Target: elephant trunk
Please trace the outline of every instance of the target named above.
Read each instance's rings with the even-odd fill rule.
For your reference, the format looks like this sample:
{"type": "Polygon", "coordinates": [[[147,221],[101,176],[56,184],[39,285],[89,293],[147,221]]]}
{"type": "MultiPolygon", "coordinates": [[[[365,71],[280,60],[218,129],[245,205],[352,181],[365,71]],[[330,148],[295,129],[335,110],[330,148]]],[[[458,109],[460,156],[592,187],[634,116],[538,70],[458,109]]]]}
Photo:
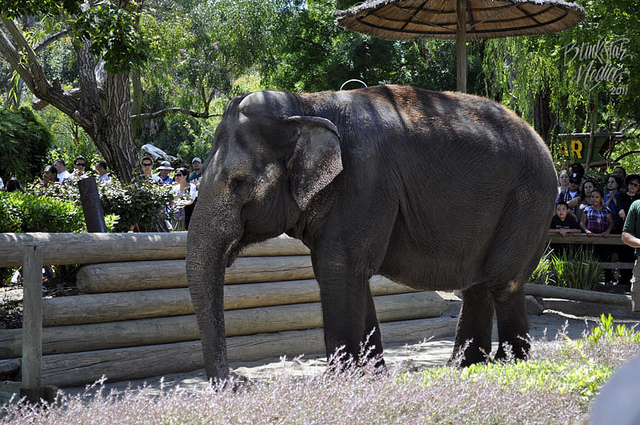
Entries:
{"type": "Polygon", "coordinates": [[[224,311],[224,278],[230,249],[241,237],[238,215],[231,213],[230,205],[220,205],[214,208],[201,202],[195,208],[190,224],[187,240],[186,267],[188,284],[195,312],[200,334],[206,372],[209,379],[222,380],[229,378],[229,370],[227,356],[224,311]]]}

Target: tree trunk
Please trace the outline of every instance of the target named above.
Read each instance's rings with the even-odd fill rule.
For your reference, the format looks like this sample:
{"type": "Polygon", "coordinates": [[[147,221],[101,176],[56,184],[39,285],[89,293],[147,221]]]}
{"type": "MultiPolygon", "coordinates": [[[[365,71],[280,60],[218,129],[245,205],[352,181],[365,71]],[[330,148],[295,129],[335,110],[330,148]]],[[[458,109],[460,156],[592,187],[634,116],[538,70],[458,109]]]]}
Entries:
{"type": "Polygon", "coordinates": [[[555,116],[552,111],[550,106],[551,98],[550,88],[544,88],[536,94],[535,98],[534,115],[534,128],[548,146],[550,143],[555,120],[555,116]]]}
{"type": "Polygon", "coordinates": [[[91,138],[104,158],[111,172],[125,182],[131,182],[136,173],[135,169],[137,162],[137,151],[131,130],[130,105],[130,82],[128,73],[108,74],[104,82],[106,94],[106,101],[101,103],[98,87],[103,81],[96,81],[94,58],[90,51],[91,44],[89,40],[83,40],[73,44],[77,55],[80,86],[81,90],[80,107],[72,116],[84,129],[91,138]]]}
{"type": "MultiPolygon", "coordinates": [[[[142,113],[143,99],[143,91],[141,77],[141,73],[139,68],[134,68],[131,73],[132,89],[132,115],[137,116],[142,113]]],[[[132,120],[132,133],[135,137],[140,120],[141,119],[137,118],[132,120]]]]}
{"type": "Polygon", "coordinates": [[[126,182],[131,182],[134,176],[140,174],[142,170],[135,170],[138,161],[137,151],[132,132],[130,114],[130,81],[128,72],[113,75],[107,75],[107,100],[108,108],[106,116],[106,131],[100,135],[106,137],[106,144],[105,149],[101,151],[113,172],[126,182]]]}

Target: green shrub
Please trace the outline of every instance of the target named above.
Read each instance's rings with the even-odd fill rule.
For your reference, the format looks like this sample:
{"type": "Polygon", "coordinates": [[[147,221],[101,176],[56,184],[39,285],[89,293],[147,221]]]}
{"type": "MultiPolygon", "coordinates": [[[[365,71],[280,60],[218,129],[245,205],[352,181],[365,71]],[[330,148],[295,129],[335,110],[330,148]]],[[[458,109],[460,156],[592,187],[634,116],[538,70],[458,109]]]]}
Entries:
{"type": "Polygon", "coordinates": [[[636,344],[640,343],[640,334],[635,329],[619,324],[614,328],[614,320],[610,313],[606,316],[602,313],[597,327],[590,329],[589,333],[578,343],[584,345],[593,346],[601,342],[610,343],[614,339],[619,339],[636,344]]]}
{"type": "Polygon", "coordinates": [[[48,129],[39,120],[29,108],[10,109],[0,107],[0,159],[0,176],[6,181],[13,175],[23,182],[31,181],[36,176],[41,175],[46,158],[47,151],[52,144],[53,137],[48,129]]]}
{"type": "MultiPolygon", "coordinates": [[[[24,194],[20,192],[0,192],[0,233],[47,232],[53,233],[64,232],[80,232],[85,231],[83,210],[73,202],[58,199],[34,194],[24,194]]],[[[0,268],[0,282],[6,282],[13,273],[14,268],[0,268]]]]}
{"type": "Polygon", "coordinates": [[[604,269],[591,249],[580,249],[564,251],[560,256],[552,255],[551,261],[556,285],[569,288],[591,290],[595,289],[598,285],[599,277],[604,269]]]}
{"type": "Polygon", "coordinates": [[[65,202],[71,202],[78,206],[81,206],[79,190],[76,184],[53,185],[44,187],[40,187],[38,182],[28,185],[27,192],[41,197],[46,197],[56,199],[65,202]]]}
{"type": "Polygon", "coordinates": [[[0,232],[49,232],[53,233],[66,232],[80,232],[84,230],[84,216],[81,208],[73,202],[32,194],[25,194],[18,192],[0,192],[0,232]]]}
{"type": "Polygon", "coordinates": [[[548,245],[536,268],[533,272],[530,281],[531,283],[540,284],[546,285],[553,281],[553,271],[551,258],[553,251],[548,245]]]}
{"type": "Polygon", "coordinates": [[[105,214],[112,214],[119,217],[114,226],[113,232],[127,232],[131,230],[143,232],[150,231],[166,231],[167,207],[172,204],[173,198],[171,185],[159,185],[147,180],[139,180],[126,185],[113,178],[111,184],[100,184],[99,189],[100,196],[105,214]]]}
{"type": "Polygon", "coordinates": [[[604,269],[591,249],[582,248],[573,250],[566,250],[558,257],[550,247],[547,247],[536,268],[533,272],[530,278],[530,283],[544,284],[577,289],[593,290],[597,287],[600,276],[604,269]]]}
{"type": "MultiPolygon", "coordinates": [[[[119,181],[115,176],[111,176],[111,182],[107,183],[97,180],[98,190],[104,213],[108,231],[117,232],[127,232],[131,230],[140,232],[153,231],[166,231],[167,206],[172,204],[173,198],[171,185],[159,185],[147,180],[139,180],[129,184],[125,184],[119,181]]],[[[76,183],[68,185],[59,185],[42,188],[32,186],[29,190],[36,194],[72,202],[81,207],[80,194],[76,183]]]]}

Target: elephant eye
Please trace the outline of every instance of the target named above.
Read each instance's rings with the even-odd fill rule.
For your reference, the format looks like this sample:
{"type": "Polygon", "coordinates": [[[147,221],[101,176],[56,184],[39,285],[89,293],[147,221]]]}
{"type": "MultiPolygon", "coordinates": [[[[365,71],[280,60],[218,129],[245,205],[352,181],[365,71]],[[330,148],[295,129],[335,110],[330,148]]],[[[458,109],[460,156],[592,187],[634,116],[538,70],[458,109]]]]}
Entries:
{"type": "Polygon", "coordinates": [[[241,201],[246,202],[249,198],[251,194],[253,186],[250,182],[244,179],[240,178],[232,178],[230,184],[230,188],[231,192],[235,197],[241,201]]]}

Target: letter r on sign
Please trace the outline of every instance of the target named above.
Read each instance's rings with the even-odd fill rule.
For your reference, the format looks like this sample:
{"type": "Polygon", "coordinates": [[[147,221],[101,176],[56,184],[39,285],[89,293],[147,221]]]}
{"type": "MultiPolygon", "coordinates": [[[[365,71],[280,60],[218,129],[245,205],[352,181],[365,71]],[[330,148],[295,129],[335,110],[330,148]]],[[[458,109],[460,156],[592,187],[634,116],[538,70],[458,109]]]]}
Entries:
{"type": "Polygon", "coordinates": [[[583,145],[581,141],[579,140],[572,140],[571,143],[571,151],[572,155],[579,159],[582,159],[582,153],[583,145]]]}

